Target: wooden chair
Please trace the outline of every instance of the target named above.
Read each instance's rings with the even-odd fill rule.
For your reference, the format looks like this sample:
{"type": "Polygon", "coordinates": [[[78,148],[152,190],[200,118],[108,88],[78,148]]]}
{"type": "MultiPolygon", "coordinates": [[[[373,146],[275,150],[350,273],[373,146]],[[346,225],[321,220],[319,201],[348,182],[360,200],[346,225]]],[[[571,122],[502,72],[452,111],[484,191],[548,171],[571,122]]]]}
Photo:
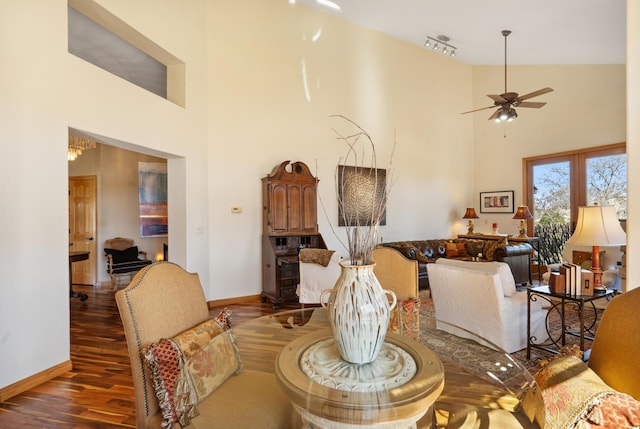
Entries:
{"type": "Polygon", "coordinates": [[[115,291],[117,289],[118,281],[120,276],[132,276],[145,267],[153,262],[147,258],[147,252],[139,250],[132,239],[117,237],[105,241],[104,245],[104,249],[107,260],[107,272],[110,276],[112,290],[115,291]]]}

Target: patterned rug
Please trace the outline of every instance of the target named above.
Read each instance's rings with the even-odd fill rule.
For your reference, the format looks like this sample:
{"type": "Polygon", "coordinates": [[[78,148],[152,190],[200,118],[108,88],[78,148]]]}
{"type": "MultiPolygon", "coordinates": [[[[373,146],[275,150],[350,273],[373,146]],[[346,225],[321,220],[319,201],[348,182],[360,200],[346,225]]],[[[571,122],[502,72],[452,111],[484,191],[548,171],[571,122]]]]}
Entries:
{"type": "MultiPolygon", "coordinates": [[[[446,360],[467,369],[471,368],[486,377],[493,378],[498,377],[502,383],[511,384],[517,384],[521,383],[518,364],[525,368],[532,374],[538,370],[541,361],[553,355],[543,350],[532,348],[530,360],[526,358],[526,348],[509,355],[514,362],[505,361],[504,355],[481,345],[471,340],[454,337],[434,328],[435,313],[432,299],[428,290],[421,290],[420,295],[420,340],[446,360]],[[497,372],[496,366],[501,366],[497,372]],[[446,339],[441,337],[447,335],[446,339]]],[[[550,338],[554,340],[561,345],[561,321],[558,309],[552,309],[548,313],[547,322],[550,338]]],[[[594,333],[597,328],[597,322],[601,318],[603,310],[587,305],[585,309],[585,324],[594,333]]],[[[569,304],[565,309],[565,317],[567,328],[579,326],[578,311],[569,304]]],[[[579,338],[572,335],[565,335],[565,345],[579,344],[579,338]]],[[[591,342],[585,338],[585,351],[591,347],[591,342]]]]}

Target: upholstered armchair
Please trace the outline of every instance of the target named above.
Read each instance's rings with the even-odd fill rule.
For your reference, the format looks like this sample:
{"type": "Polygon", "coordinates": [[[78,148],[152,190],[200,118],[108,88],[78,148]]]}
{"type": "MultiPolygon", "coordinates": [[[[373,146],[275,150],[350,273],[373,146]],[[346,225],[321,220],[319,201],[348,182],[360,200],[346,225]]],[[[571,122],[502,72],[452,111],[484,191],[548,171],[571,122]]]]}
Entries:
{"type": "Polygon", "coordinates": [[[179,266],[169,262],[158,262],[139,271],[127,287],[117,292],[115,298],[122,321],[130,358],[134,389],[137,428],[240,428],[288,429],[293,427],[294,410],[292,404],[279,387],[274,374],[243,368],[227,312],[212,318],[198,275],[186,271],[179,266]]]}
{"type": "Polygon", "coordinates": [[[299,279],[298,294],[300,304],[319,304],[322,291],[333,288],[341,272],[340,262],[341,257],[339,253],[332,250],[308,248],[302,248],[299,253],[299,279]]]}
{"type": "Polygon", "coordinates": [[[118,237],[104,241],[104,249],[107,260],[107,272],[110,277],[112,290],[115,291],[117,288],[119,277],[124,276],[132,276],[146,266],[153,262],[147,258],[147,252],[139,250],[132,239],[118,237]]]}

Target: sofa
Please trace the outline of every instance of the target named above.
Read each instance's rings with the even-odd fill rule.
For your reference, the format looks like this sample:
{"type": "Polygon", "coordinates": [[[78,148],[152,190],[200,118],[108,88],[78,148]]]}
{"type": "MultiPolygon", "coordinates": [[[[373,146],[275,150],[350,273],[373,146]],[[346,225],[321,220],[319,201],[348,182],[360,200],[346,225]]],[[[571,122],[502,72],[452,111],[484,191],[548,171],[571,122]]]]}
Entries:
{"type": "Polygon", "coordinates": [[[489,262],[494,261],[504,262],[508,265],[513,275],[516,284],[526,284],[531,282],[531,256],[533,252],[532,246],[527,243],[509,243],[505,240],[501,241],[496,240],[482,239],[454,238],[456,239],[432,239],[381,243],[379,246],[392,248],[408,259],[417,261],[418,275],[418,282],[420,289],[429,288],[427,265],[441,258],[454,259],[468,261],[481,255],[481,260],[489,262]]]}
{"type": "MultiPolygon", "coordinates": [[[[486,339],[489,346],[495,346],[509,353],[524,349],[527,345],[527,292],[517,290],[508,265],[503,262],[474,262],[440,258],[434,263],[427,265],[429,275],[431,295],[434,304],[435,316],[438,322],[445,322],[441,328],[461,337],[470,337],[466,331],[486,339]]],[[[545,341],[548,337],[546,326],[546,313],[540,301],[531,301],[531,335],[538,341],[545,341]]]]}

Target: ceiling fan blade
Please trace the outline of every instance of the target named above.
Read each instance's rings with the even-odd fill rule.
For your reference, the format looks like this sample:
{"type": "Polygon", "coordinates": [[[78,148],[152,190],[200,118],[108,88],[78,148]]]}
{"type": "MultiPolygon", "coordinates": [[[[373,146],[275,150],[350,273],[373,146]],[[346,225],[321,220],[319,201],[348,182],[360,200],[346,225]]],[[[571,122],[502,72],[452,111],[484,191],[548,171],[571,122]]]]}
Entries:
{"type": "Polygon", "coordinates": [[[496,102],[501,104],[504,103],[509,102],[499,95],[492,94],[494,95],[486,95],[490,98],[496,102]]]}
{"type": "Polygon", "coordinates": [[[519,97],[518,98],[520,101],[535,97],[543,94],[548,93],[553,91],[553,89],[549,87],[547,87],[542,89],[526,94],[519,97]]]}
{"type": "Polygon", "coordinates": [[[517,105],[518,107],[533,108],[540,108],[547,104],[546,102],[522,102],[517,105]]]}
{"type": "Polygon", "coordinates": [[[463,112],[460,114],[464,114],[471,113],[483,110],[494,108],[497,107],[494,105],[492,106],[490,106],[477,109],[469,111],[463,112]]]}
{"type": "Polygon", "coordinates": [[[502,108],[497,108],[495,112],[488,118],[489,121],[494,120],[498,117],[502,110],[502,108]]]}

